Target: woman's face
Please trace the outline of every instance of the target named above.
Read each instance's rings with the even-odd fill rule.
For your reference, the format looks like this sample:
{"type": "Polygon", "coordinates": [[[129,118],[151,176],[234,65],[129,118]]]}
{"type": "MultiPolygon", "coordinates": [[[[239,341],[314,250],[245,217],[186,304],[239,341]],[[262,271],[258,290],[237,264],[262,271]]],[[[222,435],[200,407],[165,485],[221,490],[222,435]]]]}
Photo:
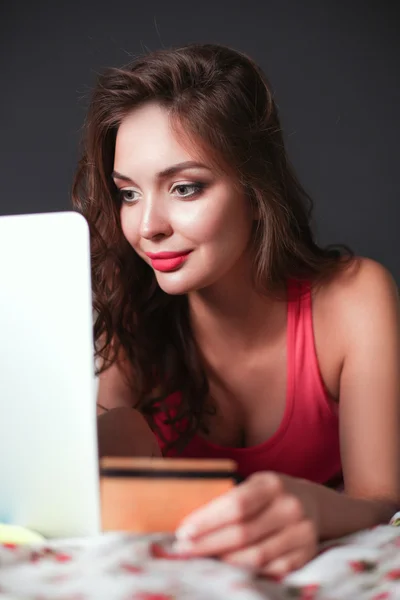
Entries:
{"type": "Polygon", "coordinates": [[[167,110],[155,104],[147,104],[129,114],[122,122],[117,133],[113,177],[121,198],[121,220],[123,233],[128,241],[141,258],[152,267],[160,287],[168,294],[185,294],[212,286],[234,271],[239,262],[243,262],[248,246],[252,222],[250,204],[243,195],[235,189],[231,180],[227,175],[217,174],[200,156],[200,152],[195,149],[191,152],[180,143],[178,134],[173,132],[167,110]]]}

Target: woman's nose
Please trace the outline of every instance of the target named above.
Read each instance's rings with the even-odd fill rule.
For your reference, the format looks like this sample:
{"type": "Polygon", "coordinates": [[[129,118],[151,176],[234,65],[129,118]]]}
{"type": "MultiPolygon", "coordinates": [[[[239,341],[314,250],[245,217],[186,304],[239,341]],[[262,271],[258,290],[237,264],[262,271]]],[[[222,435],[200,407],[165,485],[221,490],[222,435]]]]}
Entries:
{"type": "Polygon", "coordinates": [[[148,202],[144,206],[140,226],[140,237],[147,239],[152,239],[162,237],[167,237],[172,234],[173,230],[168,215],[168,213],[164,206],[159,202],[153,200],[148,202]]]}

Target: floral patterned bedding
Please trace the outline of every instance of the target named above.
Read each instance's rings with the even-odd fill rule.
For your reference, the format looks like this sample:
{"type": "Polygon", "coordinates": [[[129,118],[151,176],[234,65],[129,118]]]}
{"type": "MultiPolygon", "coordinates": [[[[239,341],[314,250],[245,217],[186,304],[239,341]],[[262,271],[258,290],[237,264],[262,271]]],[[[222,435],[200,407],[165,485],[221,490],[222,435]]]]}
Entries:
{"type": "Polygon", "coordinates": [[[28,599],[43,600],[212,600],[287,600],[291,599],[312,600],[400,600],[400,527],[395,527],[399,520],[393,519],[391,525],[381,526],[337,541],[321,548],[321,553],[310,563],[281,582],[253,579],[248,573],[213,560],[178,560],[170,550],[171,539],[166,536],[136,536],[125,534],[107,534],[87,540],[62,540],[28,547],[5,543],[0,548],[0,598],[4,600],[28,599]]]}

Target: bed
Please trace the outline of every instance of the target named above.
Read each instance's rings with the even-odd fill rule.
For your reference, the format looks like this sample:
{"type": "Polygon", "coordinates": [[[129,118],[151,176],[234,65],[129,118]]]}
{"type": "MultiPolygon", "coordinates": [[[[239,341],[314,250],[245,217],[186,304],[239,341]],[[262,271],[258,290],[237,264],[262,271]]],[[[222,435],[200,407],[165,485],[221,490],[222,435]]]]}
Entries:
{"type": "Polygon", "coordinates": [[[109,533],[92,539],[61,540],[22,547],[11,543],[0,545],[0,597],[6,600],[26,598],[41,600],[150,600],[287,600],[291,599],[312,600],[394,600],[400,596],[400,519],[394,517],[390,525],[373,528],[323,546],[319,555],[305,567],[279,582],[252,578],[248,573],[213,560],[177,560],[170,550],[171,539],[167,536],[139,536],[109,533]]]}

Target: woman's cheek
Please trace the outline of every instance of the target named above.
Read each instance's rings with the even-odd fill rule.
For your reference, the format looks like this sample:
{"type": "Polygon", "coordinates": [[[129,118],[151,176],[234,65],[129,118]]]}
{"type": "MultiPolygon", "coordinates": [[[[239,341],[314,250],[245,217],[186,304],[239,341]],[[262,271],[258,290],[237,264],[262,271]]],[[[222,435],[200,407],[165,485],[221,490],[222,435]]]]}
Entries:
{"type": "Polygon", "coordinates": [[[188,207],[183,210],[177,211],[174,215],[174,219],[172,223],[174,233],[190,241],[195,245],[199,245],[210,242],[224,234],[225,227],[224,223],[228,215],[215,210],[215,206],[211,206],[210,203],[198,203],[194,200],[188,207]]]}
{"type": "Polygon", "coordinates": [[[140,240],[140,224],[137,215],[134,215],[126,209],[122,208],[120,213],[121,227],[123,235],[132,247],[136,248],[140,240]]]}

